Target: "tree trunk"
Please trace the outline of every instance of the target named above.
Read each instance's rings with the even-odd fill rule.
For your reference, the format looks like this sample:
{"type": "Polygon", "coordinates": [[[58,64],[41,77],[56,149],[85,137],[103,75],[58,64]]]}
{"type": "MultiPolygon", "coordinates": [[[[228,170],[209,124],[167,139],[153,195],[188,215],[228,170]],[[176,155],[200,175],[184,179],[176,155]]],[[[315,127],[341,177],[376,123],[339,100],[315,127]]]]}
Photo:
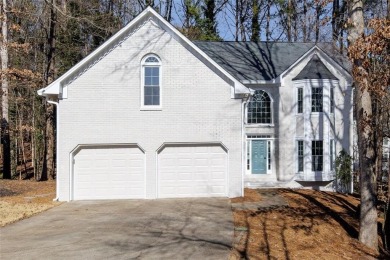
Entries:
{"type": "Polygon", "coordinates": [[[292,0],[288,0],[287,15],[287,36],[288,42],[291,42],[292,41],[292,37],[291,28],[292,28],[291,23],[292,7],[292,0]]]}
{"type": "Polygon", "coordinates": [[[2,17],[2,37],[0,49],[1,65],[1,75],[2,97],[1,103],[2,107],[1,132],[1,140],[3,151],[3,179],[11,179],[11,147],[10,143],[9,122],[9,83],[7,74],[8,70],[8,20],[7,8],[8,8],[7,0],[3,0],[0,13],[2,17]]]}
{"type": "Polygon", "coordinates": [[[333,0],[333,8],[331,24],[332,24],[332,37],[333,43],[336,43],[338,41],[339,35],[339,30],[338,26],[339,22],[339,17],[340,7],[339,0],[333,0]]]}
{"type": "MultiPolygon", "coordinates": [[[[55,168],[54,151],[55,147],[54,143],[55,137],[54,125],[55,119],[54,109],[53,104],[45,103],[45,118],[46,122],[45,129],[45,141],[44,148],[45,154],[42,168],[42,172],[39,180],[42,181],[48,180],[49,175],[53,180],[55,175],[55,168]]],[[[50,15],[48,43],[48,50],[46,58],[47,64],[46,63],[45,80],[46,84],[50,84],[54,80],[55,76],[55,64],[54,60],[55,44],[55,31],[57,19],[56,15],[55,4],[55,0],[51,0],[50,15]]]]}
{"type": "Polygon", "coordinates": [[[270,41],[270,34],[271,36],[270,29],[270,21],[271,17],[270,13],[271,5],[271,1],[267,1],[267,7],[266,24],[266,40],[267,42],[270,41]]]}
{"type": "MultiPolygon", "coordinates": [[[[360,195],[361,199],[360,214],[360,224],[359,241],[373,249],[378,250],[377,226],[376,191],[376,171],[375,167],[374,134],[372,120],[373,113],[372,108],[372,97],[369,91],[365,87],[367,82],[356,82],[356,98],[355,100],[356,112],[359,153],[360,173],[360,195]]],[[[363,36],[364,32],[363,4],[362,0],[354,0],[351,2],[350,17],[351,25],[348,37],[349,44],[353,44],[358,38],[363,36]]],[[[353,66],[353,70],[361,70],[361,60],[354,60],[353,66]]]]}
{"type": "Polygon", "coordinates": [[[360,178],[361,205],[360,208],[360,226],[359,241],[368,246],[377,250],[378,246],[377,231],[377,216],[376,201],[377,193],[375,167],[375,152],[373,148],[373,130],[371,125],[364,122],[367,118],[372,116],[371,105],[371,97],[367,90],[362,90],[361,87],[357,86],[357,103],[356,101],[357,113],[358,136],[359,144],[360,178]]]}
{"type": "Polygon", "coordinates": [[[316,8],[316,14],[315,31],[315,42],[317,43],[319,41],[320,27],[320,17],[322,8],[320,4],[318,4],[316,8]]]}
{"type": "Polygon", "coordinates": [[[252,32],[251,37],[251,41],[256,42],[258,42],[260,37],[260,31],[259,16],[259,12],[260,4],[258,0],[253,0],[252,11],[252,22],[251,26],[252,32]]]}
{"type": "Polygon", "coordinates": [[[303,25],[303,41],[306,42],[308,41],[307,30],[307,0],[304,0],[303,3],[303,14],[304,18],[303,25]]]}

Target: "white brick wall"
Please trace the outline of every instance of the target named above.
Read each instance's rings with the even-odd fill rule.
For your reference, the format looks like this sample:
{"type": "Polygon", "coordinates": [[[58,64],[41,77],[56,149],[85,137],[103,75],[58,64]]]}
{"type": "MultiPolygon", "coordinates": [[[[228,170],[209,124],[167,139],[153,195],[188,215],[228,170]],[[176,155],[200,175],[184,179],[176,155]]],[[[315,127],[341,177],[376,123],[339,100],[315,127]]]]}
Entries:
{"type": "Polygon", "coordinates": [[[230,98],[230,85],[214,73],[171,36],[149,20],[146,24],[68,86],[68,98],[60,100],[58,108],[58,179],[59,185],[58,194],[60,200],[70,200],[71,151],[78,145],[85,144],[136,143],[146,151],[146,168],[147,198],[156,198],[156,151],[165,142],[221,142],[227,147],[229,155],[229,169],[228,176],[230,197],[240,196],[242,191],[241,184],[242,173],[241,150],[242,145],[241,126],[241,100],[230,98]],[[156,53],[162,60],[162,111],[140,111],[141,69],[140,64],[142,57],[149,53],[156,53]]]}

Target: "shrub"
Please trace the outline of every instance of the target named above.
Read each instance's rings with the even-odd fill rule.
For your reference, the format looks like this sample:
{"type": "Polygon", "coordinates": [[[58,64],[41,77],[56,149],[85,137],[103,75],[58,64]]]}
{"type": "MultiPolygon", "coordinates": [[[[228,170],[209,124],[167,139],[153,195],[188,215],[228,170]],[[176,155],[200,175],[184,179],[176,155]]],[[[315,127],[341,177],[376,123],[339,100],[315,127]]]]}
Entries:
{"type": "Polygon", "coordinates": [[[338,182],[341,186],[341,191],[346,192],[348,191],[348,187],[351,181],[352,177],[352,158],[345,150],[341,150],[335,161],[336,171],[336,177],[338,182]]]}

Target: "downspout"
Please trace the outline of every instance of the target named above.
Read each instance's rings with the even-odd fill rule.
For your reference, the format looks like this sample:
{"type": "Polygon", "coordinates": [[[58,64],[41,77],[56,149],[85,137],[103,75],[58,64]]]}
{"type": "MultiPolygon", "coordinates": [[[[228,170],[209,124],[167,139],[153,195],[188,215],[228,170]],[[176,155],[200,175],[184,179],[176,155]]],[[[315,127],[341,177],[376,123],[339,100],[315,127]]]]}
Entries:
{"type": "MultiPolygon", "coordinates": [[[[58,121],[59,123],[58,117],[59,113],[58,112],[58,106],[59,102],[58,102],[51,100],[47,97],[46,96],[46,101],[50,104],[52,104],[56,106],[56,134],[57,132],[56,141],[56,150],[58,147],[58,137],[57,139],[58,133],[58,121]]],[[[59,190],[59,186],[58,177],[56,173],[56,197],[52,200],[55,201],[59,201],[58,190],[59,190]]],[[[58,154],[56,157],[56,169],[58,169],[58,154]]]]}
{"type": "Polygon", "coordinates": [[[247,93],[245,97],[243,100],[241,109],[242,109],[241,129],[242,137],[242,179],[241,177],[242,196],[244,196],[244,183],[246,167],[246,155],[245,136],[245,129],[244,125],[245,121],[245,110],[247,102],[248,95],[247,93]]]}

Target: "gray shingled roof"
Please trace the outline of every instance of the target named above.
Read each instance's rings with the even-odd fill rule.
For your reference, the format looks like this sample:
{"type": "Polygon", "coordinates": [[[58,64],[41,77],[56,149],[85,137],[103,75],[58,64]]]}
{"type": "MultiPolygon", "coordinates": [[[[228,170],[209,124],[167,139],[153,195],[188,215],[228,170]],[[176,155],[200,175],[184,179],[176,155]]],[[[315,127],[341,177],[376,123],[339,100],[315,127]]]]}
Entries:
{"type": "MultiPolygon", "coordinates": [[[[286,70],[309,50],[315,46],[315,43],[297,43],[275,42],[261,42],[257,43],[253,42],[206,42],[196,41],[195,44],[209,56],[239,81],[271,80],[277,77],[286,70]]],[[[347,59],[336,52],[330,43],[322,43],[316,45],[330,56],[340,65],[349,72],[349,65],[347,59]]]]}
{"type": "Polygon", "coordinates": [[[337,80],[337,76],[336,78],[323,63],[317,55],[314,55],[308,63],[302,70],[293,80],[308,79],[328,79],[337,80]]]}

